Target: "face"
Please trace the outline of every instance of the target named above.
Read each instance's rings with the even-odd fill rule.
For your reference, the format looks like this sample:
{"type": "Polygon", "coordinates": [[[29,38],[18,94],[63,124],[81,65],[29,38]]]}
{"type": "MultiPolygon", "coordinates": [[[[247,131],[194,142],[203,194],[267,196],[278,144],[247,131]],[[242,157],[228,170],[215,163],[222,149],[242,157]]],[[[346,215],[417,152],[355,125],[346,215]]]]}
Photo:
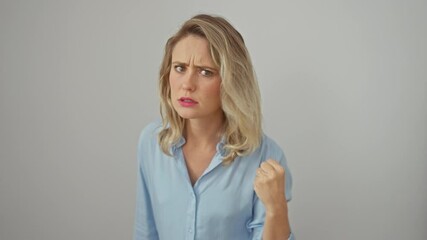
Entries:
{"type": "Polygon", "coordinates": [[[185,119],[204,119],[213,120],[217,118],[221,118],[223,114],[221,106],[220,93],[220,89],[221,79],[218,70],[213,62],[210,53],[209,44],[207,40],[201,37],[189,35],[176,43],[172,53],[172,64],[169,79],[171,90],[171,99],[174,108],[181,117],[185,119]]]}

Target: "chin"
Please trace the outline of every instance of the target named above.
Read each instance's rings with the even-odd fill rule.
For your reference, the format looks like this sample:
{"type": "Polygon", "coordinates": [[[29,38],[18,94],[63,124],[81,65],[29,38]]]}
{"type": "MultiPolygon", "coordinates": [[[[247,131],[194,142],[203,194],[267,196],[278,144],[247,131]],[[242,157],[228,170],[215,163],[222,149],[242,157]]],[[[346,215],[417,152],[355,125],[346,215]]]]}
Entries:
{"type": "Polygon", "coordinates": [[[174,109],[179,116],[184,119],[193,119],[198,117],[198,114],[196,114],[193,112],[191,112],[187,110],[187,111],[179,109],[177,110],[176,108],[174,109]]]}
{"type": "Polygon", "coordinates": [[[184,114],[178,112],[178,115],[182,118],[187,120],[190,119],[194,119],[198,118],[198,116],[193,114],[184,113],[184,114]]]}

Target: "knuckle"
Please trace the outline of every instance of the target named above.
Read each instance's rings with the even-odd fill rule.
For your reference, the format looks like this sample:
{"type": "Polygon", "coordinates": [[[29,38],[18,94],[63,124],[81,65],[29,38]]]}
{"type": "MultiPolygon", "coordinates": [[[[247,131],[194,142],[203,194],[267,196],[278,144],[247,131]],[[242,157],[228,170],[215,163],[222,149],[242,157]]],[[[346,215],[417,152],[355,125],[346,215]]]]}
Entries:
{"type": "Polygon", "coordinates": [[[266,161],[269,163],[275,163],[276,161],[274,159],[270,158],[266,161]]]}

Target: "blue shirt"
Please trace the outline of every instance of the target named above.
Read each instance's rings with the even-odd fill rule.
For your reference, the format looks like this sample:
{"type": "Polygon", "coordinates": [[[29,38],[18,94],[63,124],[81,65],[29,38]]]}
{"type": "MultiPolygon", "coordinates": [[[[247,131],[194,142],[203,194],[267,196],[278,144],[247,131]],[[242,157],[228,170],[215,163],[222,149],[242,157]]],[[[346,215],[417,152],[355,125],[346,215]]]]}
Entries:
{"type": "MultiPolygon", "coordinates": [[[[263,204],[258,198],[253,188],[253,184],[256,174],[256,170],[262,162],[270,158],[278,161],[285,168],[286,182],[286,199],[290,201],[292,184],[291,175],[283,151],[272,139],[264,135],[261,144],[256,151],[247,156],[236,158],[229,166],[221,165],[221,159],[225,152],[222,141],[217,144],[217,151],[210,164],[193,186],[189,177],[182,149],[186,139],[181,138],[179,142],[171,147],[172,157],[162,153],[157,138],[161,123],[150,123],[141,133],[138,146],[138,174],[137,201],[134,240],[141,240],[234,240],[249,240],[262,239],[265,211],[263,204]]],[[[294,239],[292,233],[288,239],[294,239]]]]}

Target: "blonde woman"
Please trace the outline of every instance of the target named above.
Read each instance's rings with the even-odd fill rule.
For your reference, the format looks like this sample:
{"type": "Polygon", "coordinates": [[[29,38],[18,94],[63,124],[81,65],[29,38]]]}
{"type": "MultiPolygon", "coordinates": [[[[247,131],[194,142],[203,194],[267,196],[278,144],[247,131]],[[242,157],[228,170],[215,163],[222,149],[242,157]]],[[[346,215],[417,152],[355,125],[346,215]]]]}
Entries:
{"type": "Polygon", "coordinates": [[[265,240],[294,239],[290,229],[287,203],[291,198],[291,177],[283,151],[276,143],[262,132],[261,123],[260,94],[250,58],[242,37],[233,26],[223,18],[209,15],[198,15],[185,22],[179,31],[167,41],[164,58],[161,66],[159,86],[161,99],[162,122],[156,122],[145,127],[141,134],[138,147],[138,179],[137,202],[134,240],[188,240],[192,239],[213,240],[238,240],[261,239],[265,240]]]}

